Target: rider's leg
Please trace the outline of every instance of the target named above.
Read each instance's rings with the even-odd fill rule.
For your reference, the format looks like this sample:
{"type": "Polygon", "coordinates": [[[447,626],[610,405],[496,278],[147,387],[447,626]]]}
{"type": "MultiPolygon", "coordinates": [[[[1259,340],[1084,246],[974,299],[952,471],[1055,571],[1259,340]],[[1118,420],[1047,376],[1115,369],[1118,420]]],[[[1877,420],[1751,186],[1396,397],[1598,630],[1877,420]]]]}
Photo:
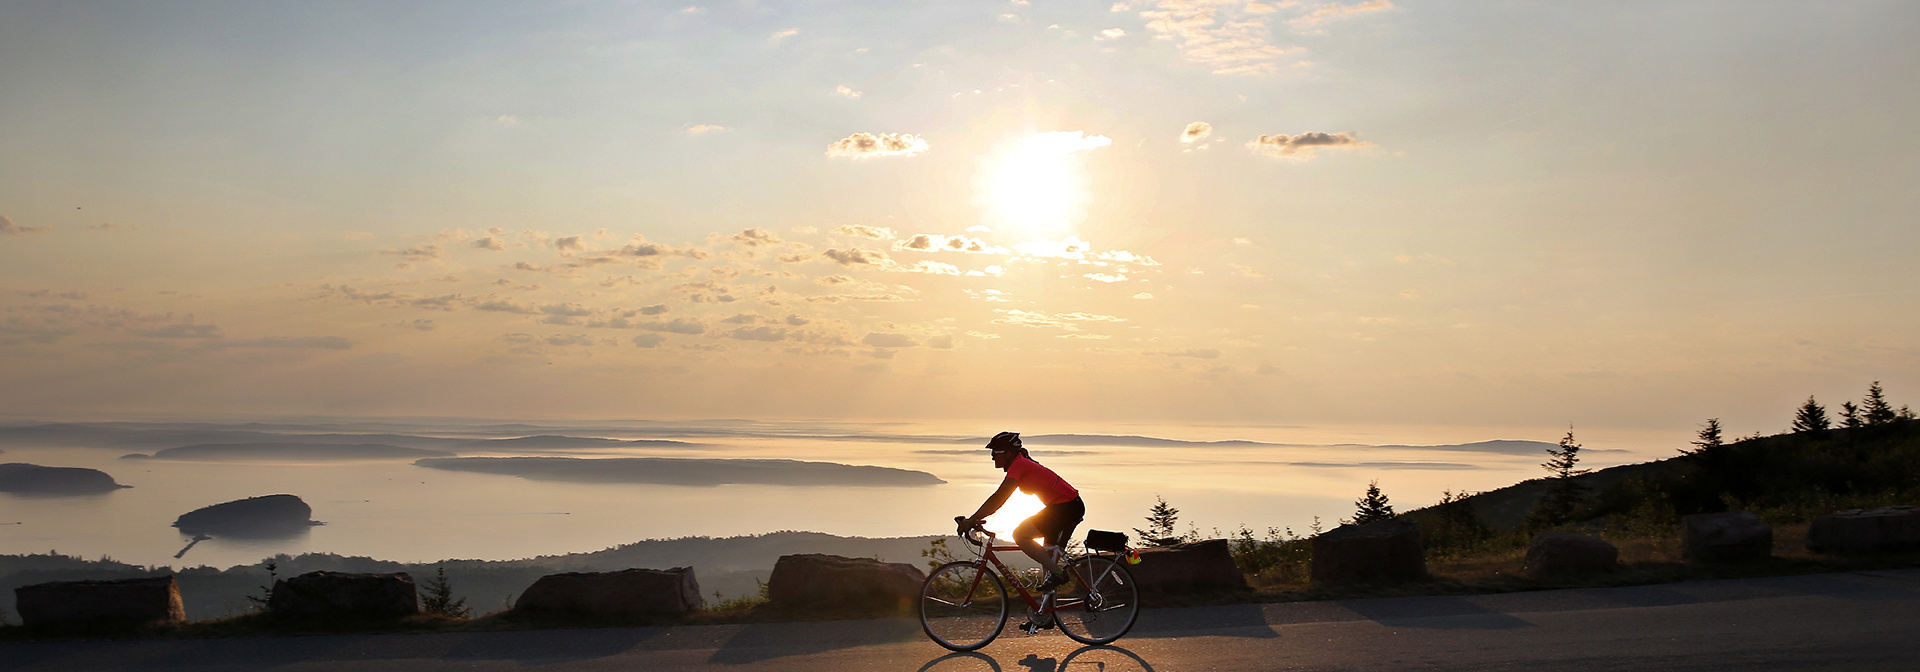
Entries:
{"type": "Polygon", "coordinates": [[[1041,530],[1030,519],[1021,523],[1014,532],[1015,541],[1026,555],[1040,564],[1046,573],[1051,574],[1061,571],[1059,567],[1036,539],[1047,535],[1048,532],[1041,530]]]}

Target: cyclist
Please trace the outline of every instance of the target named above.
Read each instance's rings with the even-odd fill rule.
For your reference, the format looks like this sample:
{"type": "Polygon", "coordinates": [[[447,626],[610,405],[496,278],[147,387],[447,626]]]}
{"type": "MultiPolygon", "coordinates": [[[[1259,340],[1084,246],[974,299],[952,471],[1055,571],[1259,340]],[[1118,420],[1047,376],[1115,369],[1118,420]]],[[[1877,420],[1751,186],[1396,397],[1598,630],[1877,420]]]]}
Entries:
{"type": "Polygon", "coordinates": [[[1045,537],[1048,545],[1063,546],[1084,517],[1085,507],[1077,490],[1053,471],[1033,460],[1023,447],[1018,432],[1001,432],[993,437],[987,445],[996,468],[1004,470],[1008,474],[996,491],[986,499],[973,516],[958,521],[961,535],[1000,508],[1016,489],[1038,497],[1046,507],[1018,525],[1014,532],[1014,539],[1024,553],[1044,567],[1047,577],[1040,587],[1042,592],[1054,589],[1068,580],[1068,575],[1035,539],[1045,537]]]}

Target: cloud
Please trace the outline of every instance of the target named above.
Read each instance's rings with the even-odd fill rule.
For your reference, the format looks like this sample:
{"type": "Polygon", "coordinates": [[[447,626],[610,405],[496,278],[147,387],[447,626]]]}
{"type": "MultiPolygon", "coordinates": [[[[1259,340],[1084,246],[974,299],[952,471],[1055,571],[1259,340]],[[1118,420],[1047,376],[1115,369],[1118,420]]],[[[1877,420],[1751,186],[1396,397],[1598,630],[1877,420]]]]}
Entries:
{"type": "Polygon", "coordinates": [[[1180,140],[1183,144],[1190,144],[1201,140],[1211,135],[1213,128],[1208,122],[1193,122],[1186,126],[1181,135],[1180,140]]]}
{"type": "Polygon", "coordinates": [[[4,322],[0,322],[0,346],[16,345],[26,342],[50,344],[74,333],[73,329],[25,320],[19,317],[10,317],[4,322]]]}
{"type": "Polygon", "coordinates": [[[1101,31],[1094,39],[1100,41],[1117,39],[1123,37],[1127,34],[1125,30],[1118,28],[1109,28],[1101,31]]]}
{"type": "Polygon", "coordinates": [[[878,348],[897,348],[914,347],[918,345],[916,341],[906,334],[870,332],[861,340],[862,344],[878,348]]]}
{"type": "Polygon", "coordinates": [[[859,99],[863,94],[861,92],[844,85],[840,85],[836,89],[837,94],[850,98],[859,99]]]}
{"type": "Polygon", "coordinates": [[[912,156],[927,152],[929,148],[928,143],[917,135],[885,133],[877,135],[863,132],[856,133],[831,144],[826,151],[827,157],[841,157],[859,159],[893,156],[912,156]]]}
{"type": "Polygon", "coordinates": [[[47,230],[47,227],[25,227],[19,225],[6,216],[0,214],[0,235],[15,235],[39,233],[47,230]]]}
{"type": "Polygon", "coordinates": [[[933,275],[960,275],[961,273],[958,267],[954,265],[930,260],[922,260],[900,269],[905,272],[921,273],[933,275]]]}
{"type": "Polygon", "coordinates": [[[664,304],[656,304],[637,309],[638,314],[645,315],[657,315],[669,312],[670,308],[664,304]]]}
{"type": "Polygon", "coordinates": [[[504,242],[498,238],[493,236],[487,236],[473,241],[473,247],[483,249],[498,251],[502,251],[506,249],[504,242]]]}
{"type": "Polygon", "coordinates": [[[584,335],[552,335],[543,340],[547,345],[556,346],[568,346],[573,345],[586,346],[591,345],[595,342],[591,337],[584,335]]]}
{"type": "Polygon", "coordinates": [[[874,240],[881,240],[893,238],[895,234],[890,228],[854,224],[846,225],[834,229],[835,233],[851,236],[856,236],[874,240]]]}
{"type": "Polygon", "coordinates": [[[1156,352],[1152,354],[1174,357],[1182,357],[1202,359],[1215,359],[1219,358],[1221,354],[1219,350],[1208,348],[1197,348],[1193,349],[1187,349],[1156,352]]]}
{"type": "Polygon", "coordinates": [[[177,338],[216,339],[222,337],[222,329],[216,325],[176,324],[171,324],[160,328],[134,331],[136,335],[152,338],[177,338]]]}
{"type": "Polygon", "coordinates": [[[383,250],[381,254],[401,256],[409,260],[430,260],[439,259],[443,254],[443,248],[438,243],[429,243],[414,246],[403,250],[383,250]]]}
{"type": "Polygon", "coordinates": [[[928,339],[926,346],[937,349],[951,349],[955,346],[952,335],[939,335],[928,339]]]}
{"type": "Polygon", "coordinates": [[[1080,312],[1051,314],[1015,309],[995,309],[995,312],[1003,314],[1003,317],[994,319],[994,323],[1040,328],[1057,328],[1076,332],[1082,329],[1075,323],[1088,322],[1124,322],[1124,318],[1112,316],[1080,312]]]}
{"type": "Polygon", "coordinates": [[[746,229],[728,238],[733,242],[743,247],[756,248],[780,244],[782,240],[772,233],[756,227],[746,229]]]}
{"type": "Polygon", "coordinates": [[[790,28],[773,33],[769,38],[767,43],[771,46],[777,46],[793,36],[798,34],[798,29],[790,28]]]}
{"type": "Polygon", "coordinates": [[[354,342],[348,339],[339,337],[266,337],[253,339],[230,341],[215,341],[204,346],[211,349],[248,348],[328,349],[333,350],[350,350],[354,342]]]}
{"type": "Polygon", "coordinates": [[[577,235],[558,238],[553,243],[555,249],[561,251],[582,250],[582,237],[577,235]]]}
{"type": "Polygon", "coordinates": [[[1094,263],[1110,263],[1133,264],[1141,266],[1157,266],[1161,264],[1150,257],[1139,255],[1123,250],[1115,250],[1104,252],[1095,251],[1089,242],[1070,236],[1060,241],[1042,239],[1016,244],[1014,249],[1021,254],[1033,258],[1059,258],[1094,263]]]}
{"type": "Polygon", "coordinates": [[[827,286],[836,286],[848,284],[854,282],[854,278],[844,275],[832,275],[815,278],[814,283],[827,286]]]}
{"type": "Polygon", "coordinates": [[[634,324],[635,328],[652,331],[693,335],[701,334],[706,331],[706,326],[699,322],[681,318],[668,321],[645,321],[634,324]]]}
{"type": "Polygon", "coordinates": [[[783,319],[783,323],[793,326],[803,326],[808,324],[812,321],[795,314],[790,314],[783,319]]]}
{"type": "Polygon", "coordinates": [[[1297,135],[1261,135],[1245,145],[1254,153],[1271,157],[1304,160],[1313,156],[1317,148],[1348,148],[1371,147],[1372,143],[1356,139],[1348,132],[1331,133],[1319,132],[1310,132],[1297,135]]]}
{"type": "Polygon", "coordinates": [[[1267,278],[1265,274],[1254,268],[1237,264],[1229,263],[1228,267],[1238,275],[1249,278],[1267,278]]]}
{"type": "Polygon", "coordinates": [[[843,266],[866,265],[884,267],[892,265],[891,259],[884,253],[879,251],[851,248],[846,250],[832,249],[824,250],[822,256],[843,266]]]}
{"type": "Polygon", "coordinates": [[[532,315],[540,313],[538,307],[530,303],[522,302],[509,298],[493,298],[474,303],[473,307],[479,310],[485,311],[532,315]]]}
{"type": "Polygon", "coordinates": [[[1304,50],[1297,47],[1281,47],[1270,42],[1270,31],[1262,15],[1267,6],[1237,6],[1203,0],[1161,0],[1155,9],[1140,12],[1141,16],[1149,20],[1145,27],[1160,39],[1178,41],[1180,54],[1189,61],[1213,68],[1211,73],[1223,75],[1262,74],[1276,72],[1275,59],[1304,50]]]}
{"type": "Polygon", "coordinates": [[[1388,10],[1395,6],[1388,0],[1371,0],[1354,5],[1342,5],[1336,2],[1321,6],[1304,15],[1289,20],[1285,22],[1296,31],[1304,33],[1320,33],[1325,31],[1321,26],[1327,22],[1359,14],[1388,10]]]}
{"type": "Polygon", "coordinates": [[[988,244],[977,238],[965,236],[949,236],[938,234],[917,234],[907,239],[896,242],[893,247],[897,250],[932,251],[953,251],[988,254],[1007,254],[1006,248],[988,244]]]}
{"type": "Polygon", "coordinates": [[[697,124],[686,127],[685,132],[690,135],[700,135],[712,132],[723,131],[727,129],[723,126],[707,124],[697,124]]]}
{"type": "Polygon", "coordinates": [[[654,348],[664,342],[665,338],[658,334],[642,334],[632,337],[631,342],[636,346],[646,348],[654,348]]]}
{"type": "Polygon", "coordinates": [[[741,327],[725,333],[726,337],[742,340],[770,342],[784,341],[788,335],[787,330],[764,326],[759,327],[741,327]]]}

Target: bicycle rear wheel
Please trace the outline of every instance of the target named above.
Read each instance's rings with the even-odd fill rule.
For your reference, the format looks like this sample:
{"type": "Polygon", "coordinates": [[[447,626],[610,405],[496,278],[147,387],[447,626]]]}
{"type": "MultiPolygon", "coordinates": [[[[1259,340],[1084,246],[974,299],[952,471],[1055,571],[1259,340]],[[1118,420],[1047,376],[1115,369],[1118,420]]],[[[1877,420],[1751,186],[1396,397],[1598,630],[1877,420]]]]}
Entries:
{"type": "Polygon", "coordinates": [[[1139,589],[1126,567],[1107,557],[1093,556],[1080,559],[1074,565],[1075,580],[1056,593],[1058,603],[1070,604],[1053,613],[1062,632],[1077,642],[1093,645],[1111,643],[1128,632],[1137,620],[1139,605],[1139,589]]]}
{"type": "Polygon", "coordinates": [[[956,651],[973,651],[992,641],[1003,629],[1009,611],[1008,598],[1004,584],[995,572],[989,571],[982,563],[952,562],[935,569],[923,584],[920,600],[920,615],[923,629],[932,640],[944,647],[956,651]]]}

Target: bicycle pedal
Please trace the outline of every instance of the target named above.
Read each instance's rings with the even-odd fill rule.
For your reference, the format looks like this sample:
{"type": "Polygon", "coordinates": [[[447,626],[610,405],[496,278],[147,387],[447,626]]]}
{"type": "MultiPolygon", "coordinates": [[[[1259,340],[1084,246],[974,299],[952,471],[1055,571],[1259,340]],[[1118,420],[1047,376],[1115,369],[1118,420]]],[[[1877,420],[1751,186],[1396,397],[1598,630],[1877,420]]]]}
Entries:
{"type": "Polygon", "coordinates": [[[1030,636],[1036,634],[1040,628],[1030,621],[1020,624],[1019,628],[1030,636]]]}

